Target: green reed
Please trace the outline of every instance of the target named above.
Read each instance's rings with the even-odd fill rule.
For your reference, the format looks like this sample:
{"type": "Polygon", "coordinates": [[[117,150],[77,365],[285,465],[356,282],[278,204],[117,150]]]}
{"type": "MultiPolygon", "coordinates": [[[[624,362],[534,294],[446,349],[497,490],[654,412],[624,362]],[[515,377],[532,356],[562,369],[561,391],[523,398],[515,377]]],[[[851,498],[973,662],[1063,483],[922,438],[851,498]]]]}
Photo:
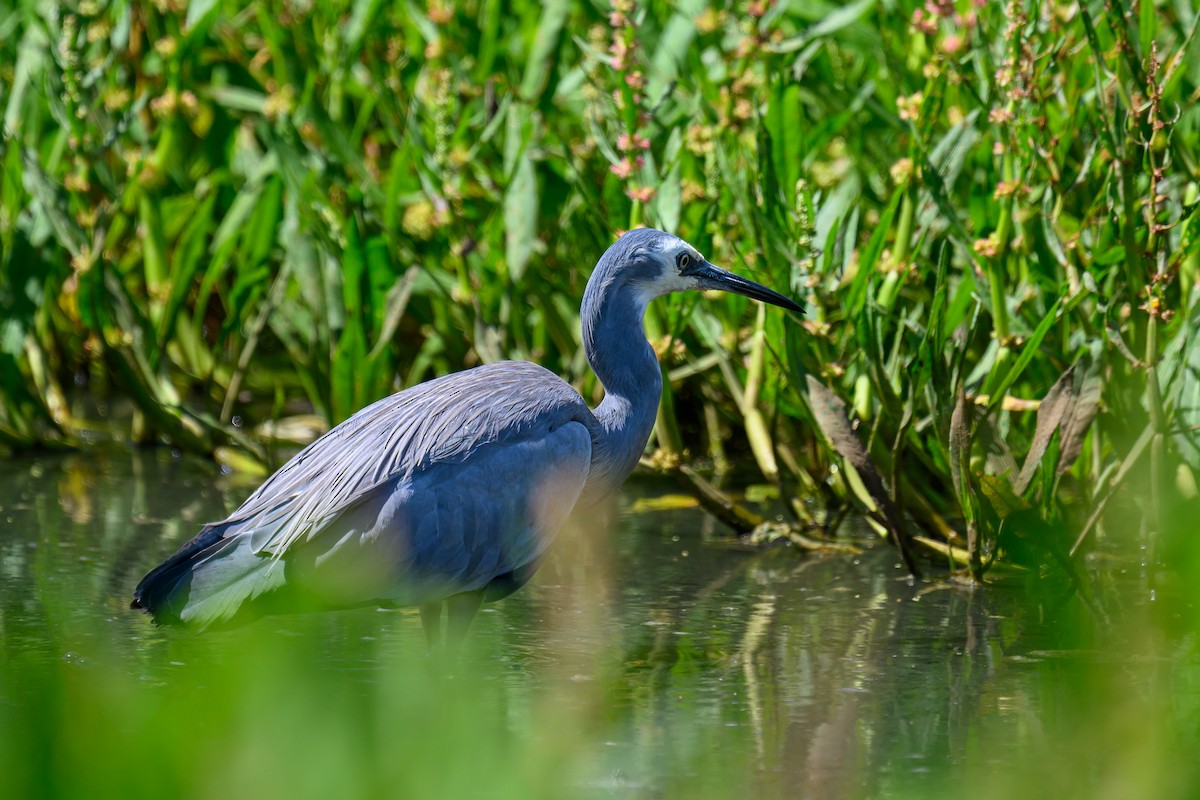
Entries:
{"type": "Polygon", "coordinates": [[[0,215],[0,447],[79,443],[93,426],[80,393],[131,402],[134,424],[118,436],[262,462],[279,431],[246,426],[290,414],[302,402],[332,424],[381,395],[447,371],[508,357],[535,359],[575,382],[590,400],[600,392],[579,352],[577,304],[590,266],[620,228],[646,223],[681,233],[717,262],[801,296],[810,312],[804,321],[751,312],[743,299],[662,301],[647,322],[668,379],[652,464],[687,476],[741,457],[801,523],[830,525],[846,507],[864,507],[899,542],[934,550],[982,575],[996,558],[1074,573],[1070,557],[1099,527],[1135,521],[1148,543],[1164,532],[1171,508],[1195,502],[1200,354],[1193,336],[1200,243],[1199,16],[1189,3],[875,3],[614,3],[249,4],[163,1],[149,6],[107,3],[23,5],[0,11],[4,174],[0,215]]]}

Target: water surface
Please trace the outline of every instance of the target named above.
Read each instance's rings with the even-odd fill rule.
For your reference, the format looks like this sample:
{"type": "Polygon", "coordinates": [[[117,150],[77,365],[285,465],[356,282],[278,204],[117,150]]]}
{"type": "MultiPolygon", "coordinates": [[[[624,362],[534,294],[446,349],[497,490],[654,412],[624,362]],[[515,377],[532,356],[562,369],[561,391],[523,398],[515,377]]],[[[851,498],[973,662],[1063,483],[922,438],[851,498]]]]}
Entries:
{"type": "Polygon", "coordinates": [[[807,556],[785,547],[756,551],[731,543],[713,521],[685,503],[661,502],[671,485],[635,481],[620,497],[610,518],[564,534],[531,585],[481,613],[461,662],[452,666],[429,657],[415,612],[370,609],[269,619],[229,632],[198,635],[158,628],[126,606],[137,579],[210,520],[221,518],[254,488],[206,464],[162,451],[113,451],[15,460],[0,466],[0,782],[10,796],[145,796],[656,797],[913,797],[1064,792],[1071,796],[1197,796],[1195,746],[1200,737],[1200,679],[1193,603],[1147,588],[1154,569],[1135,560],[1105,559],[1094,565],[1103,594],[1089,607],[1020,573],[976,589],[948,580],[908,581],[893,552],[863,533],[859,555],[807,556]]]}

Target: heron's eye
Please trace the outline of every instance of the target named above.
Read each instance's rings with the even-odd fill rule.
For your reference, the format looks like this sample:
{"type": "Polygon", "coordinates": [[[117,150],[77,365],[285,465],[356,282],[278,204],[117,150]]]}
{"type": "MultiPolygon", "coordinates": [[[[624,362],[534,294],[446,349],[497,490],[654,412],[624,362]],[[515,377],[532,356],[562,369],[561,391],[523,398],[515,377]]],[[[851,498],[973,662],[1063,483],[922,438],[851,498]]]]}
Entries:
{"type": "Polygon", "coordinates": [[[678,267],[681,271],[687,268],[691,262],[691,256],[687,253],[681,253],[678,257],[677,261],[678,267]]]}

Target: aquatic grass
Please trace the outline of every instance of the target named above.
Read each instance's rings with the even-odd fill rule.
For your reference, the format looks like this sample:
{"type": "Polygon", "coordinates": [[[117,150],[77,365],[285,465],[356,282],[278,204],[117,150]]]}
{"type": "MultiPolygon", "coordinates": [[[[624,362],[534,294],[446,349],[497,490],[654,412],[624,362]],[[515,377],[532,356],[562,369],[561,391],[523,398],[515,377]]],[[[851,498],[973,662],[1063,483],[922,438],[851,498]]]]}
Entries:
{"type": "Polygon", "coordinates": [[[1086,553],[1100,528],[1124,529],[1113,509],[1140,502],[1139,540],[1170,538],[1168,509],[1197,500],[1195,304],[1200,247],[1197,19],[1188,4],[884,3],[580,4],[282,4],[21,6],[2,12],[3,211],[0,215],[0,446],[79,445],[92,423],[79,417],[83,393],[133,402],[130,440],[174,445],[241,464],[272,461],[270,419],[307,406],[332,424],[383,394],[454,369],[508,357],[533,358],[599,396],[579,351],[577,305],[589,267],[617,230],[645,223],[680,232],[715,261],[804,298],[806,320],[757,311],[737,297],[702,304],[676,297],[655,305],[647,324],[667,380],[650,467],[683,476],[742,533],[757,516],[716,493],[726,468],[767,488],[811,536],[858,508],[979,579],[996,560],[1071,574],[1065,552],[1086,553]],[[818,385],[843,409],[831,417],[814,409],[818,385]]]}

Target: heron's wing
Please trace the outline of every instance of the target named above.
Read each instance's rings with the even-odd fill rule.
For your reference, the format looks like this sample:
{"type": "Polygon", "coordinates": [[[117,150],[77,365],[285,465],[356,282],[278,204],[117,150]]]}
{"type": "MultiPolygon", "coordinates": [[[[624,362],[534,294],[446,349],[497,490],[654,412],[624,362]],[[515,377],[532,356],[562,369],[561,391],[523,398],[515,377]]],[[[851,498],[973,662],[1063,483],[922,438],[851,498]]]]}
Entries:
{"type": "Polygon", "coordinates": [[[362,505],[374,503],[407,485],[413,490],[440,475],[462,469],[485,449],[537,439],[570,422],[579,422],[590,435],[597,423],[581,397],[566,383],[542,367],[526,362],[500,362],[429,381],[368,406],[308,446],[275,473],[224,522],[228,535],[250,535],[254,551],[279,556],[362,505]]]}
{"type": "Polygon", "coordinates": [[[164,621],[178,620],[204,627],[261,613],[278,599],[291,608],[291,590],[297,589],[321,605],[351,605],[382,600],[410,603],[480,588],[512,571],[527,573],[572,508],[588,478],[596,420],[577,393],[553,374],[532,364],[507,362],[478,368],[423,384],[369,406],[316,441],[277,471],[228,519],[209,525],[143,579],[135,591],[134,604],[164,621]]]}
{"type": "Polygon", "coordinates": [[[482,446],[466,462],[435,464],[410,477],[382,483],[288,551],[288,580],[327,605],[339,606],[378,601],[412,604],[486,588],[493,580],[525,572],[529,565],[536,563],[563,524],[581,494],[590,470],[591,438],[585,426],[572,421],[542,435],[482,446]]]}

